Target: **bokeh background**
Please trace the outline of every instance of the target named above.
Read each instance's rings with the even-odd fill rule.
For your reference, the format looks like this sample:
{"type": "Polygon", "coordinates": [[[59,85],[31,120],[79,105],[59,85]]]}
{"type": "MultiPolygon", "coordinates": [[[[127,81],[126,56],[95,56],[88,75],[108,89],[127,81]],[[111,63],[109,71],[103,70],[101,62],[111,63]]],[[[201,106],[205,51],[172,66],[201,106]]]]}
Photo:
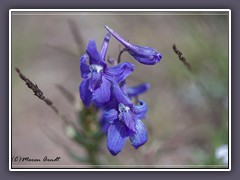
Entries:
{"type": "MultiPolygon", "coordinates": [[[[136,150],[128,142],[121,153],[114,157],[109,153],[106,147],[106,138],[102,142],[99,157],[103,165],[111,167],[115,165],[124,165],[124,167],[146,167],[150,165],[167,168],[182,167],[198,168],[205,167],[224,167],[227,163],[224,159],[224,155],[220,157],[215,155],[218,148],[228,144],[228,110],[229,64],[228,53],[229,25],[227,12],[51,12],[12,12],[12,61],[12,156],[28,157],[41,159],[45,156],[52,158],[61,157],[60,161],[54,163],[38,162],[13,162],[14,167],[87,167],[87,165],[73,157],[66,152],[65,146],[70,147],[78,156],[85,156],[82,148],[71,140],[66,133],[62,120],[43,102],[39,100],[17,75],[14,67],[17,67],[42,90],[45,96],[50,99],[61,112],[74,122],[76,118],[76,111],[82,108],[78,90],[81,79],[79,69],[79,59],[85,51],[89,39],[95,39],[99,50],[106,32],[104,25],[108,25],[126,39],[135,44],[153,47],[163,54],[161,62],[153,66],[146,66],[137,62],[127,54],[123,54],[122,60],[131,62],[136,66],[135,71],[127,80],[128,85],[136,85],[142,82],[149,82],[151,86],[150,90],[145,94],[139,97],[150,105],[145,122],[149,132],[149,140],[145,145],[136,150]],[[191,73],[178,58],[171,47],[174,43],[193,68],[191,73]],[[75,98],[74,103],[70,103],[64,96],[59,85],[67,89],[75,98]]],[[[112,36],[107,54],[111,58],[117,58],[122,47],[112,36]]]]}

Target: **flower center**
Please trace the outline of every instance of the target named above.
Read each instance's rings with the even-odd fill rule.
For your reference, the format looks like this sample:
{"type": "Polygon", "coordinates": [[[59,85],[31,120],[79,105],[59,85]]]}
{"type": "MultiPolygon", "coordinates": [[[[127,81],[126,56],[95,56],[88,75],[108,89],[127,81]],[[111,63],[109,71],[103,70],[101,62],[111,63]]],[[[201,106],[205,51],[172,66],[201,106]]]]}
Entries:
{"type": "Polygon", "coordinates": [[[103,67],[99,65],[93,64],[91,65],[90,65],[89,69],[91,72],[95,72],[100,73],[103,69],[103,67]]]}
{"type": "Polygon", "coordinates": [[[123,103],[121,103],[118,105],[119,115],[118,116],[119,120],[124,122],[124,117],[126,114],[126,112],[127,114],[130,109],[127,105],[126,107],[123,103]]]}
{"type": "Polygon", "coordinates": [[[125,112],[127,112],[131,109],[129,107],[124,105],[125,104],[120,103],[118,106],[118,109],[120,113],[125,112]]]}

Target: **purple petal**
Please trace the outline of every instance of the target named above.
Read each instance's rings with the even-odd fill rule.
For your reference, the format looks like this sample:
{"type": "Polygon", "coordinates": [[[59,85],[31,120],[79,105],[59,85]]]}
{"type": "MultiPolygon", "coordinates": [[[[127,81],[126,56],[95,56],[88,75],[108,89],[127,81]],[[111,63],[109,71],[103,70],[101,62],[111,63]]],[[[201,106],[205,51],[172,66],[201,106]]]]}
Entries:
{"type": "Polygon", "coordinates": [[[90,60],[90,64],[93,64],[105,66],[106,65],[105,63],[101,58],[98,52],[96,44],[94,40],[89,40],[88,46],[86,51],[89,56],[90,60]]]}
{"type": "Polygon", "coordinates": [[[133,56],[134,59],[143,64],[148,65],[152,65],[156,64],[156,61],[153,56],[151,57],[144,57],[138,56],[138,54],[133,53],[129,53],[133,56]]]}
{"type": "Polygon", "coordinates": [[[111,34],[107,33],[104,39],[100,52],[101,59],[104,61],[106,56],[106,51],[107,53],[108,46],[110,39],[110,35],[111,34]]]}
{"type": "Polygon", "coordinates": [[[107,103],[110,99],[111,94],[110,87],[111,89],[111,84],[103,75],[102,80],[102,82],[99,88],[96,89],[93,93],[93,101],[97,103],[98,104],[102,104],[107,103]]]}
{"type": "Polygon", "coordinates": [[[107,109],[117,109],[118,107],[118,103],[116,99],[115,99],[113,94],[111,90],[111,94],[110,101],[105,104],[104,103],[104,108],[107,109]]]}
{"type": "Polygon", "coordinates": [[[140,85],[128,88],[127,89],[127,93],[130,98],[136,96],[145,92],[150,88],[150,84],[148,83],[142,83],[144,84],[140,84],[140,85]]]}
{"type": "Polygon", "coordinates": [[[125,144],[127,135],[126,134],[126,130],[123,124],[119,122],[118,122],[109,126],[107,136],[107,145],[108,149],[111,153],[111,154],[115,156],[116,155],[121,151],[125,144]]]}
{"type": "Polygon", "coordinates": [[[101,83],[102,83],[102,73],[99,73],[94,71],[92,72],[91,73],[91,77],[89,79],[89,89],[91,92],[95,91],[95,89],[99,88],[101,83]]]}
{"type": "Polygon", "coordinates": [[[126,93],[127,91],[126,80],[125,80],[120,83],[119,84],[120,87],[125,94],[128,94],[126,93]]]}
{"type": "Polygon", "coordinates": [[[105,72],[107,76],[113,77],[118,83],[122,81],[134,71],[134,65],[128,62],[123,62],[125,63],[122,63],[117,66],[107,68],[105,72]]]}
{"type": "Polygon", "coordinates": [[[135,59],[139,62],[146,65],[153,65],[159,62],[162,58],[162,54],[158,52],[154,49],[150,47],[144,47],[136,45],[132,45],[131,48],[128,49],[128,53],[135,59]]]}
{"type": "Polygon", "coordinates": [[[137,118],[141,119],[145,117],[148,110],[148,108],[147,104],[143,101],[139,101],[140,105],[134,105],[132,109],[132,111],[135,115],[137,118]]]}
{"type": "Polygon", "coordinates": [[[106,122],[113,123],[118,117],[118,111],[114,109],[109,110],[105,111],[103,113],[103,120],[108,121],[106,122]]]}
{"type": "Polygon", "coordinates": [[[141,120],[136,120],[136,131],[129,137],[132,145],[137,149],[139,147],[147,142],[148,138],[148,134],[146,128],[144,124],[141,120]]]}
{"type": "Polygon", "coordinates": [[[112,87],[112,92],[114,96],[118,103],[118,104],[120,103],[124,103],[122,104],[128,105],[132,104],[130,100],[124,93],[117,83],[115,82],[114,81],[112,87]]]}
{"type": "Polygon", "coordinates": [[[81,98],[84,104],[84,105],[88,107],[90,105],[92,98],[92,94],[89,90],[88,87],[89,81],[88,79],[84,79],[81,83],[79,87],[80,95],[81,98]]]}
{"type": "Polygon", "coordinates": [[[107,133],[108,129],[110,125],[111,124],[107,122],[103,117],[103,115],[100,119],[100,123],[101,129],[103,133],[107,133]]]}
{"type": "Polygon", "coordinates": [[[90,65],[87,65],[88,56],[85,54],[80,58],[80,65],[81,77],[83,78],[87,78],[89,73],[90,73],[89,66],[90,65]]]}
{"type": "Polygon", "coordinates": [[[124,121],[125,125],[131,130],[134,131],[136,130],[136,122],[133,114],[129,111],[127,112],[122,112],[120,115],[121,120],[124,121]]]}
{"type": "Polygon", "coordinates": [[[128,96],[127,91],[128,88],[126,84],[126,80],[125,80],[121,82],[120,81],[119,85],[123,93],[130,98],[132,97],[128,96]]]}

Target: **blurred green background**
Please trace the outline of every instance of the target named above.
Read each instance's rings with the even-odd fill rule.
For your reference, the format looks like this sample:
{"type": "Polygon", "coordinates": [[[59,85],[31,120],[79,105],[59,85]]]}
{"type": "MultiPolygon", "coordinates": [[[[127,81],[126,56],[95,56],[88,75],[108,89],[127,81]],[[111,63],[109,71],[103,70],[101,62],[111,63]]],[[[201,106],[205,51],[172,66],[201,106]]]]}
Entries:
{"type": "MultiPolygon", "coordinates": [[[[60,12],[56,13],[44,12],[13,12],[12,21],[12,155],[35,158],[42,158],[46,155],[51,158],[61,156],[60,162],[44,163],[23,162],[19,163],[13,162],[13,165],[19,166],[28,165],[32,167],[54,167],[85,167],[84,163],[75,160],[67,154],[62,145],[69,147],[77,154],[84,156],[84,151],[67,137],[61,120],[55,115],[53,111],[42,102],[38,100],[19,78],[14,69],[18,67],[26,76],[38,85],[46,97],[52,100],[59,110],[73,121],[76,121],[76,111],[79,106],[80,100],[78,92],[78,87],[81,80],[79,69],[79,58],[85,51],[89,39],[94,39],[99,49],[107,32],[103,25],[107,25],[132,43],[140,45],[153,47],[163,54],[161,62],[153,66],[146,66],[134,60],[127,54],[123,54],[122,60],[131,62],[136,65],[135,71],[127,80],[128,85],[136,85],[142,82],[147,82],[151,83],[151,89],[145,94],[139,97],[147,102],[149,109],[145,123],[149,132],[149,140],[145,145],[136,150],[128,142],[121,153],[115,157],[111,156],[106,147],[106,139],[102,143],[99,158],[104,165],[124,165],[124,167],[137,167],[137,165],[160,165],[156,167],[221,167],[225,163],[220,159],[216,158],[215,153],[217,148],[224,144],[228,144],[228,82],[229,65],[228,53],[229,25],[227,12],[116,12],[77,12],[60,12]],[[193,72],[189,72],[171,48],[174,43],[191,65],[193,72]],[[74,104],[70,104],[56,86],[60,84],[77,97],[74,104]]],[[[112,58],[116,58],[122,47],[112,36],[107,54],[112,58]]]]}

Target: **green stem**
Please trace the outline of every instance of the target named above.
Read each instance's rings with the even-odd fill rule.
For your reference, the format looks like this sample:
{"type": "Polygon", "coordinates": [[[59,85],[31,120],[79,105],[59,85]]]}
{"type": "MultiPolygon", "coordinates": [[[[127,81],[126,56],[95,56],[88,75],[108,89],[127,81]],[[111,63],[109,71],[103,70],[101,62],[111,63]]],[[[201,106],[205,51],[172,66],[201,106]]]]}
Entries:
{"type": "Polygon", "coordinates": [[[89,164],[94,165],[92,166],[99,165],[99,163],[96,157],[97,152],[96,149],[90,149],[92,150],[88,149],[88,160],[89,164]]]}

